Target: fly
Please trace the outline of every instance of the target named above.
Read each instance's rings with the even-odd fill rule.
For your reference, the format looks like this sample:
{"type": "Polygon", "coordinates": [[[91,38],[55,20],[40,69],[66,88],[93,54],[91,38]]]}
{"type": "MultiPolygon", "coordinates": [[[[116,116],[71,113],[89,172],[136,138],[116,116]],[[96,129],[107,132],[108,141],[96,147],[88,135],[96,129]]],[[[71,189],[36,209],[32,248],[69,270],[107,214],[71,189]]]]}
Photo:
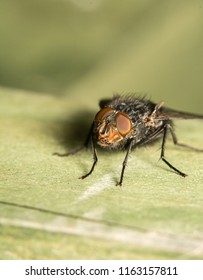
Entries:
{"type": "Polygon", "coordinates": [[[165,145],[168,132],[170,133],[174,144],[180,146],[197,151],[203,152],[203,150],[179,143],[173,128],[173,119],[203,119],[203,115],[200,115],[173,110],[165,107],[163,102],[156,104],[144,98],[140,98],[132,96],[116,96],[111,99],[101,100],[99,104],[100,106],[100,110],[96,115],[90,129],[87,139],[82,147],[66,154],[55,153],[55,155],[62,156],[68,156],[77,152],[88,145],[91,141],[93,157],[93,163],[90,171],[86,174],[80,177],[80,179],[84,179],[92,173],[98,160],[96,146],[98,145],[105,149],[123,149],[127,151],[123,162],[119,182],[116,184],[121,186],[123,182],[124,174],[129,155],[134,148],[150,144],[161,138],[162,140],[161,149],[161,153],[160,157],[165,164],[176,173],[185,178],[187,175],[172,165],[165,157],[165,145]]]}

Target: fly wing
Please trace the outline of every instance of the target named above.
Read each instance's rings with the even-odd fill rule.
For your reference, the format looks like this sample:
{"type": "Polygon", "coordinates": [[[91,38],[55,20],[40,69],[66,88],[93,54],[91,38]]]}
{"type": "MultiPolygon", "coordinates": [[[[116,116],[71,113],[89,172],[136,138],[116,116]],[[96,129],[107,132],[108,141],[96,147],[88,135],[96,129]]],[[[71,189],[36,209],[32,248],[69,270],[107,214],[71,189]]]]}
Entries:
{"type": "Polygon", "coordinates": [[[160,118],[162,115],[163,119],[169,118],[167,119],[203,119],[203,115],[191,113],[179,111],[171,109],[166,107],[162,107],[159,112],[160,114],[160,118]]]}

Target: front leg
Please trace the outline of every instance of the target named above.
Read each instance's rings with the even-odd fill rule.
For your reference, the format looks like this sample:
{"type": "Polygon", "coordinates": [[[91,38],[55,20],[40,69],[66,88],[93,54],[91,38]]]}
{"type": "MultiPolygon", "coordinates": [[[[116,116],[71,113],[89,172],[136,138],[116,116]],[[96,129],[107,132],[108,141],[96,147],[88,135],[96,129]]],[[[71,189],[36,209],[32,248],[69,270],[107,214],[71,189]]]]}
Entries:
{"type": "Polygon", "coordinates": [[[93,154],[93,164],[89,172],[86,174],[78,178],[80,179],[84,179],[90,175],[93,171],[95,167],[98,160],[96,149],[95,144],[93,137],[93,134],[91,137],[92,148],[93,154]]]}
{"type": "Polygon", "coordinates": [[[128,157],[131,151],[132,147],[132,142],[133,142],[132,140],[134,139],[131,139],[128,147],[127,150],[122,166],[121,177],[120,175],[120,180],[116,185],[122,186],[124,176],[124,172],[127,165],[128,157]]]}

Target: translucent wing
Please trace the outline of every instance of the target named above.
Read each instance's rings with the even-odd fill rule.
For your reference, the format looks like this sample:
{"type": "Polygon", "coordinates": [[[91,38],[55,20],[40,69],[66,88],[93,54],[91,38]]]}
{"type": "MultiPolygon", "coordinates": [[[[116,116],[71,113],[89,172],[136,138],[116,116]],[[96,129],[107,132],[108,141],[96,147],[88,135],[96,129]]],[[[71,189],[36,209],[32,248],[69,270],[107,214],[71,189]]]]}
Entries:
{"type": "Polygon", "coordinates": [[[163,106],[163,104],[165,103],[161,102],[160,103],[156,105],[154,111],[153,111],[151,116],[159,120],[176,119],[203,119],[203,115],[191,113],[185,112],[180,111],[168,108],[163,106]]]}
{"type": "Polygon", "coordinates": [[[203,119],[203,115],[191,113],[179,111],[171,109],[166,107],[162,107],[160,110],[161,115],[162,115],[170,119],[203,119]]]}

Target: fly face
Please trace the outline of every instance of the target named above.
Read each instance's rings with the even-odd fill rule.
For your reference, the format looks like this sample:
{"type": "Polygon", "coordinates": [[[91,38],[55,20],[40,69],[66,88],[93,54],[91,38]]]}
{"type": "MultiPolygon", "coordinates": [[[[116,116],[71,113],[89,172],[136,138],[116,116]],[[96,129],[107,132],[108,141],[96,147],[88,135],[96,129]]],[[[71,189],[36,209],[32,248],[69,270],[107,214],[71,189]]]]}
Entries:
{"type": "Polygon", "coordinates": [[[97,143],[101,146],[104,147],[114,148],[118,146],[125,138],[129,136],[132,130],[132,124],[131,120],[128,115],[123,112],[117,111],[109,107],[105,107],[98,112],[95,118],[94,125],[95,123],[95,129],[94,131],[97,143]]]}

